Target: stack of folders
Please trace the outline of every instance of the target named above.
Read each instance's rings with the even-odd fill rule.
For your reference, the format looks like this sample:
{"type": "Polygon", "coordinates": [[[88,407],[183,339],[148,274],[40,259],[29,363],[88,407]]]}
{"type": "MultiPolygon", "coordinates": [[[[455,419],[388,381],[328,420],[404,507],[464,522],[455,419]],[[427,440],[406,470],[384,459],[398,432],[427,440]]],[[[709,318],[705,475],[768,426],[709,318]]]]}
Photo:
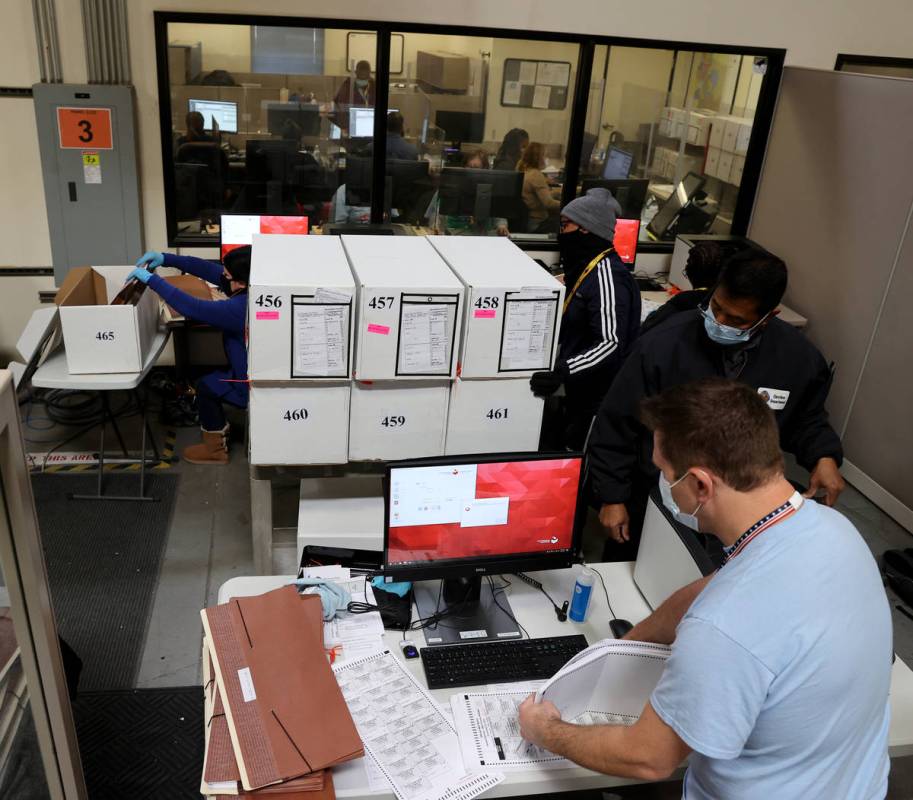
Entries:
{"type": "Polygon", "coordinates": [[[316,595],[300,596],[292,585],[254,597],[236,598],[227,603],[203,610],[206,746],[201,793],[219,798],[273,796],[296,800],[332,800],[335,796],[330,767],[364,755],[362,744],[324,651],[321,601],[316,595]]]}

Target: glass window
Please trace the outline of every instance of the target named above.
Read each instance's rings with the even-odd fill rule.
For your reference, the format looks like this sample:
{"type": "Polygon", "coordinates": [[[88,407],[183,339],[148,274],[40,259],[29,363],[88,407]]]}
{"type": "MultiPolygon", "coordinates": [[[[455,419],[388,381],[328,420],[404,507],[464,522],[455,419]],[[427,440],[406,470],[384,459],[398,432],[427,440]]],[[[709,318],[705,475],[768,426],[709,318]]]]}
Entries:
{"type": "Polygon", "coordinates": [[[835,70],[857,73],[892,77],[913,78],[913,59],[857,55],[838,54],[835,70]]]}
{"type": "Polygon", "coordinates": [[[385,215],[395,221],[429,226],[440,233],[506,235],[521,239],[555,238],[564,179],[564,162],[579,52],[579,44],[502,38],[406,33],[392,35],[403,39],[402,73],[390,75],[387,145],[385,215]]]}
{"type": "Polygon", "coordinates": [[[624,217],[641,219],[641,241],[672,241],[678,232],[726,234],[730,231],[756,109],[767,62],[754,56],[598,45],[595,49],[580,167],[578,194],[598,184],[611,189],[622,206],[624,217]]]}
{"type": "Polygon", "coordinates": [[[350,42],[347,29],[168,22],[167,31],[172,133],[171,151],[174,189],[170,217],[176,221],[176,244],[208,243],[218,238],[221,213],[307,215],[312,226],[330,222],[366,223],[370,221],[376,49],[360,43],[359,58],[348,65],[350,42]]]}

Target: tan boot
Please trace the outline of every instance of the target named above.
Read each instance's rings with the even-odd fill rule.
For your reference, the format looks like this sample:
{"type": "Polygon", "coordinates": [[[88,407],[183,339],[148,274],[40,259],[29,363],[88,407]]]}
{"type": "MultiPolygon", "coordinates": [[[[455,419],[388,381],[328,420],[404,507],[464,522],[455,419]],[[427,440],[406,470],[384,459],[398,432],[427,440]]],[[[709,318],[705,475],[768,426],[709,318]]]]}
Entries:
{"type": "Polygon", "coordinates": [[[225,465],[229,463],[228,440],[229,427],[227,423],[221,431],[207,431],[202,429],[202,442],[184,449],[182,455],[184,460],[192,464],[205,465],[225,465]]]}

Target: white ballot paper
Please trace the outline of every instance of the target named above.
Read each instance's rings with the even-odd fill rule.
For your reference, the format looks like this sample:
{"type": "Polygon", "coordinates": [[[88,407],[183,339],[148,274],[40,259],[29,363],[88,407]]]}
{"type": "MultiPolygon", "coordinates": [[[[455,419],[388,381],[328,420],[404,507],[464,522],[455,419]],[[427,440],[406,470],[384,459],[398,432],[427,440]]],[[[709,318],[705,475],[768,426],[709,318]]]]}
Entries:
{"type": "Polygon", "coordinates": [[[661,304],[655,302],[645,298],[642,298],[641,303],[641,323],[654,311],[660,308],[661,304]]]}
{"type": "Polygon", "coordinates": [[[550,86],[544,85],[535,85],[532,103],[533,108],[548,109],[551,91],[550,86]]]}
{"type": "Polygon", "coordinates": [[[503,92],[502,103],[508,105],[519,105],[521,98],[521,83],[518,81],[505,81],[503,92]]]}
{"type": "MultiPolygon", "coordinates": [[[[662,645],[606,639],[580,652],[536,691],[537,701],[550,700],[558,707],[564,720],[578,724],[601,724],[630,725],[637,721],[660,677],[671,649],[662,645]]],[[[544,768],[568,768],[574,766],[570,761],[523,742],[519,734],[518,707],[530,693],[528,686],[515,687],[499,686],[497,692],[459,693],[450,698],[465,765],[471,769],[521,770],[534,766],[544,768]]]]}
{"type": "Polygon", "coordinates": [[[293,307],[293,341],[294,375],[298,377],[347,377],[349,316],[350,306],[342,304],[327,304],[295,303],[293,307]]]}
{"type": "Polygon", "coordinates": [[[452,306],[445,304],[403,303],[400,329],[399,374],[448,374],[450,370],[448,326],[449,310],[452,306]]]}
{"type": "Polygon", "coordinates": [[[508,298],[506,302],[502,345],[499,369],[504,370],[546,369],[550,367],[557,305],[557,298],[508,298]]]}
{"type": "Polygon", "coordinates": [[[401,662],[389,650],[345,664],[334,666],[333,670],[366,751],[366,757],[372,759],[390,782],[399,800],[470,800],[501,782],[504,775],[466,771],[462,762],[456,731],[442,711],[401,662]]]}

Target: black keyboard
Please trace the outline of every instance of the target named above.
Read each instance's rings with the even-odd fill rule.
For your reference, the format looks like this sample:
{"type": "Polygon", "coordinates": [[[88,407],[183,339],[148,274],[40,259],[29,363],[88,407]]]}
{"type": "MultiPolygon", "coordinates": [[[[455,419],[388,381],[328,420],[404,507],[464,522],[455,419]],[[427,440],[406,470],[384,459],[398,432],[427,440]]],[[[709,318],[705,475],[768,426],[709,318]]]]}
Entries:
{"type": "Polygon", "coordinates": [[[431,689],[546,679],[551,677],[573,656],[588,646],[584,635],[565,636],[426,647],[420,650],[423,665],[428,685],[431,689]]]}

